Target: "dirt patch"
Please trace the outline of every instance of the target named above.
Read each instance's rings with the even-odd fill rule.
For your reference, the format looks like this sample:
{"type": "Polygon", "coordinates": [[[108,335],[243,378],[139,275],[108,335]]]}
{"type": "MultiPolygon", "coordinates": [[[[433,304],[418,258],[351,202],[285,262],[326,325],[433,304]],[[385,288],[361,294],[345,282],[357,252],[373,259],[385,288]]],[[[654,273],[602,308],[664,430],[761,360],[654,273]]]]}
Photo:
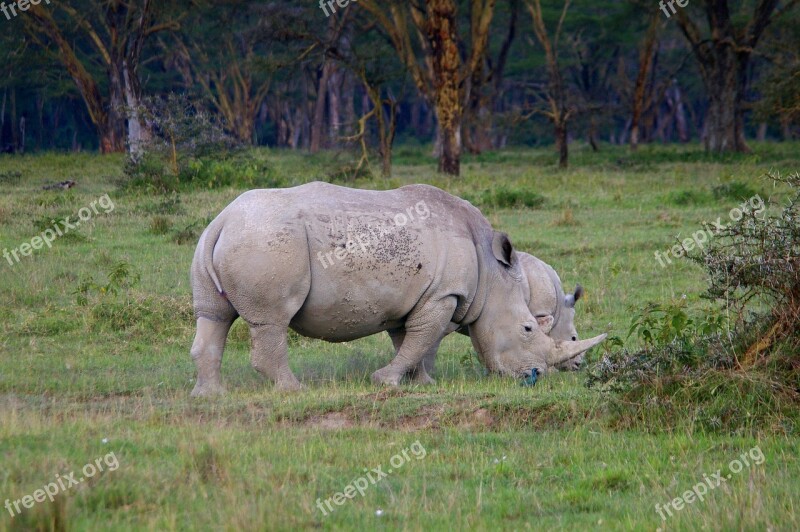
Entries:
{"type": "Polygon", "coordinates": [[[354,426],[355,424],[349,416],[343,412],[330,412],[321,416],[315,416],[305,421],[305,425],[311,428],[315,428],[325,430],[334,430],[350,428],[354,426]]]}
{"type": "Polygon", "coordinates": [[[443,413],[445,412],[445,405],[426,405],[420,408],[420,414],[413,416],[408,416],[400,419],[395,423],[386,424],[389,426],[400,430],[414,431],[439,428],[439,423],[443,413]]]}
{"type": "Polygon", "coordinates": [[[459,425],[460,427],[475,430],[483,430],[492,428],[495,425],[496,421],[489,410],[485,408],[480,408],[467,416],[459,425]]]}

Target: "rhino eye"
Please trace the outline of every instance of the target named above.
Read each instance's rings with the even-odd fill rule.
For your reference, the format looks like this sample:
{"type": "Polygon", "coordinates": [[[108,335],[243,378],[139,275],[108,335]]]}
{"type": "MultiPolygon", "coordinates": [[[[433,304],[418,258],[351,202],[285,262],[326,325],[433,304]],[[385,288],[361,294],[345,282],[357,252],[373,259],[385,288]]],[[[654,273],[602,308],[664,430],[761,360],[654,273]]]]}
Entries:
{"type": "Polygon", "coordinates": [[[577,336],[572,336],[572,341],[577,341],[577,336]]]}
{"type": "Polygon", "coordinates": [[[533,329],[532,328],[530,325],[525,325],[524,328],[525,331],[528,332],[532,332],[533,329]]]}

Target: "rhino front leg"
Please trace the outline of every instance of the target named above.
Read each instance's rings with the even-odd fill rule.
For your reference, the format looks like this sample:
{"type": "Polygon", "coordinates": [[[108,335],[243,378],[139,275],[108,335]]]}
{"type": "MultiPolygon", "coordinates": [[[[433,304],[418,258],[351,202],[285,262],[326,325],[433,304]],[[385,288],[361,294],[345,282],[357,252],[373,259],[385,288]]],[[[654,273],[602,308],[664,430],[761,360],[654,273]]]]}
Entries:
{"type": "MultiPolygon", "coordinates": [[[[437,302],[424,305],[419,309],[412,312],[405,324],[405,331],[401,341],[398,334],[391,336],[397,350],[397,354],[390,364],[372,374],[372,382],[388,385],[397,386],[404,375],[412,371],[416,372],[417,367],[422,364],[425,357],[431,352],[434,357],[441,341],[447,333],[450,320],[456,307],[456,299],[452,297],[437,302]],[[397,347],[399,341],[399,350],[397,347]]],[[[415,380],[423,377],[414,373],[415,380]]],[[[426,373],[428,382],[434,380],[426,373]]]]}
{"type": "Polygon", "coordinates": [[[302,386],[291,370],[288,364],[288,355],[287,326],[258,325],[249,327],[252,341],[251,356],[251,364],[258,372],[274,381],[276,389],[282,391],[294,391],[302,389],[302,386]]]}
{"type": "Polygon", "coordinates": [[[197,332],[191,350],[191,355],[197,369],[197,380],[191,395],[197,397],[219,395],[224,394],[225,390],[221,383],[220,372],[222,358],[228,332],[234,320],[216,321],[200,317],[197,321],[197,332]]]}
{"type": "MultiPolygon", "coordinates": [[[[439,343],[437,343],[434,347],[428,350],[422,360],[413,368],[407,374],[414,384],[435,384],[436,381],[429,374],[433,371],[435,359],[439,343]]],[[[388,332],[392,341],[396,354],[398,353],[403,343],[405,336],[405,329],[393,329],[388,332]]]]}

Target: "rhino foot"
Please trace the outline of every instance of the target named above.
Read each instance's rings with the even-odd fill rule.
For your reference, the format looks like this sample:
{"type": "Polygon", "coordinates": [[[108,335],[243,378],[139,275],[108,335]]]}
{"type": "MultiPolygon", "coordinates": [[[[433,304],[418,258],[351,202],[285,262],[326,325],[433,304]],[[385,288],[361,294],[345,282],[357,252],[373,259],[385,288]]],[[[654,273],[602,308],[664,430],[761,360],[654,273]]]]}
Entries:
{"type": "Polygon", "coordinates": [[[432,385],[437,383],[430,375],[425,372],[415,372],[411,379],[412,384],[425,385],[432,385]]]}
{"type": "Polygon", "coordinates": [[[191,393],[191,397],[212,397],[225,395],[227,390],[219,383],[201,383],[199,380],[191,393]]]}
{"type": "Polygon", "coordinates": [[[392,370],[388,368],[383,368],[374,372],[371,377],[373,383],[385,385],[390,386],[399,386],[402,375],[398,375],[392,370]]]}
{"type": "Polygon", "coordinates": [[[303,390],[305,388],[296,378],[293,380],[283,380],[276,382],[275,386],[275,390],[281,392],[294,392],[303,390]]]}

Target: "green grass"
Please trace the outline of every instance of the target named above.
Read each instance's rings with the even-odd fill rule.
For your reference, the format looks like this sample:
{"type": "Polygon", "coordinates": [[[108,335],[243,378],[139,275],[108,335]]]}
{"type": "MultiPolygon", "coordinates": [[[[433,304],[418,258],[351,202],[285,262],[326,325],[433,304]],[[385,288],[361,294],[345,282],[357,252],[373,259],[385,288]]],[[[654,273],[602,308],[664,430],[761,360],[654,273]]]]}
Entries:
{"type": "MultiPolygon", "coordinates": [[[[243,191],[231,188],[189,189],[166,195],[121,189],[123,159],[117,157],[48,155],[0,158],[0,250],[29,242],[53,220],[74,214],[107,192],[115,204],[113,212],[94,216],[69,237],[61,238],[12,267],[0,257],[0,504],[30,494],[54,479],[113,451],[120,465],[12,518],[0,507],[0,530],[59,529],[125,530],[403,529],[419,530],[564,528],[569,529],[799,529],[800,519],[794,497],[800,490],[796,428],[753,426],[733,433],[707,432],[695,411],[680,412],[681,421],[666,429],[654,419],[620,419],[601,392],[584,387],[584,373],[547,376],[532,390],[507,380],[484,377],[467,338],[449,336],[440,347],[435,386],[381,389],[369,384],[369,374],[391,360],[392,348],[385,334],[339,345],[290,336],[290,365],[309,389],[293,395],[278,394],[250,368],[248,329],[238,322],[231,331],[222,374],[230,395],[218,400],[190,400],[195,370],[188,353],[194,331],[188,271],[196,239],[206,222],[243,191]],[[663,523],[655,510],[757,445],[764,452],[765,463],[749,467],[663,523]],[[314,505],[342,490],[368,468],[389,468],[392,457],[418,440],[426,452],[325,516],[314,505]],[[131,267],[116,296],[101,291],[121,261],[131,267]],[[40,185],[72,178],[80,184],[69,192],[44,192],[40,185]],[[81,306],[77,291],[91,278],[94,286],[81,306]]],[[[685,260],[662,268],[653,255],[726,213],[752,191],[780,202],[786,191],[758,178],[771,168],[786,173],[800,169],[797,143],[756,145],[754,154],[711,157],[696,146],[645,146],[636,154],[604,145],[600,153],[574,148],[570,171],[558,171],[551,150],[510,150],[465,158],[461,180],[437,175],[427,149],[399,147],[393,179],[356,178],[352,186],[386,189],[414,182],[431,183],[468,198],[486,197],[480,208],[497,228],[509,233],[516,246],[552,264],[568,289],[581,282],[587,294],[578,304],[576,326],[584,338],[603,332],[625,338],[634,308],[685,296],[692,307],[702,307],[703,271],[685,260]]],[[[341,157],[258,150],[252,156],[268,165],[271,180],[289,185],[332,176],[345,162],[341,157]]]]}

